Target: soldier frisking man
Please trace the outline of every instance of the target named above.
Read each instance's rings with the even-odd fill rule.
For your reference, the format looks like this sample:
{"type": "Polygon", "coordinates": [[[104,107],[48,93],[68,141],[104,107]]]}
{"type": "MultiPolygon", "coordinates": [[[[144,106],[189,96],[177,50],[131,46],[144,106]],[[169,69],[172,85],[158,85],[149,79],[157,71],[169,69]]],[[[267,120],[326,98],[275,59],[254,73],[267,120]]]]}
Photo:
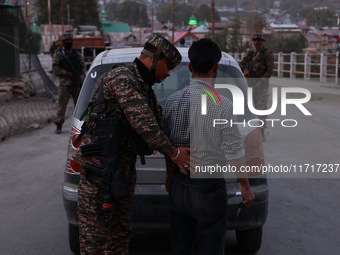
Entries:
{"type": "Polygon", "coordinates": [[[81,164],[78,200],[78,210],[80,250],[81,254],[128,254],[128,246],[132,231],[130,226],[131,204],[136,183],[136,170],[135,163],[139,154],[143,165],[145,155],[150,155],[155,149],[171,159],[185,173],[184,165],[190,165],[190,153],[191,149],[182,147],[173,147],[163,131],[162,122],[162,109],[152,88],[153,84],[160,82],[170,75],[170,71],[180,63],[182,58],[177,49],[166,39],[158,34],[152,34],[146,42],[140,56],[129,67],[123,64],[114,66],[112,70],[102,79],[97,84],[91,101],[83,116],[84,121],[79,138],[74,141],[74,145],[83,140],[73,159],[81,164]]]}

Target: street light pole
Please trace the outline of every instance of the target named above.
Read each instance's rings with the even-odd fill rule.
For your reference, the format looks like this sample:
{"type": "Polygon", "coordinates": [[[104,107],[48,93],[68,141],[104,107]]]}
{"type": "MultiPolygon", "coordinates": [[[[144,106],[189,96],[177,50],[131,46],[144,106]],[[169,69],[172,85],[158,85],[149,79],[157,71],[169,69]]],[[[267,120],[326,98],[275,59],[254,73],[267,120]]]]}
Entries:
{"type": "Polygon", "coordinates": [[[337,70],[338,68],[337,73],[338,71],[337,76],[337,78],[336,76],[337,82],[335,83],[339,85],[340,68],[340,14],[339,14],[337,19],[338,31],[339,32],[338,36],[338,40],[337,55],[338,59],[337,60],[337,70]]]}
{"type": "Polygon", "coordinates": [[[139,40],[140,46],[143,45],[142,42],[142,5],[140,5],[139,10],[139,19],[140,29],[139,33],[140,31],[139,36],[140,37],[139,40]]]}
{"type": "Polygon", "coordinates": [[[174,44],[174,37],[175,25],[174,27],[175,19],[175,0],[173,0],[172,3],[172,44],[174,44]]]}
{"type": "Polygon", "coordinates": [[[212,39],[214,42],[215,38],[215,0],[212,0],[211,6],[212,12],[212,18],[211,22],[212,28],[211,26],[212,35],[212,39]]]}
{"type": "Polygon", "coordinates": [[[68,24],[67,22],[68,26],[68,29],[70,29],[69,25],[70,27],[70,6],[71,5],[67,4],[67,16],[68,24]]]}
{"type": "Polygon", "coordinates": [[[29,26],[28,13],[28,9],[29,1],[25,1],[25,13],[26,25],[29,30],[29,26]]]}
{"type": "Polygon", "coordinates": [[[339,35],[337,36],[339,37],[338,40],[339,38],[338,43],[338,50],[340,53],[340,13],[337,20],[337,22],[339,35]]]}
{"type": "Polygon", "coordinates": [[[152,0],[151,7],[151,33],[153,33],[154,29],[154,5],[153,0],[152,0]]]}
{"type": "Polygon", "coordinates": [[[64,23],[63,12],[64,14],[63,9],[63,0],[61,0],[61,20],[62,30],[62,34],[64,34],[64,23]]]}
{"type": "Polygon", "coordinates": [[[48,14],[49,24],[49,28],[50,32],[49,30],[50,36],[49,34],[50,41],[50,45],[52,45],[52,32],[51,17],[51,9],[50,0],[48,0],[48,14]]]}

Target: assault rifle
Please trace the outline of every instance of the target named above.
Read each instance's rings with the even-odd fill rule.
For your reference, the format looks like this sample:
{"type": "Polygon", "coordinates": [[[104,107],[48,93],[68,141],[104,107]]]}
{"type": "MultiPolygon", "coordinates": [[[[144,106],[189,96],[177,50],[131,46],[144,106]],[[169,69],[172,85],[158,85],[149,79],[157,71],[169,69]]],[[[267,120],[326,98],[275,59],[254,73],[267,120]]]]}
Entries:
{"type": "Polygon", "coordinates": [[[249,87],[254,87],[256,84],[258,80],[255,76],[254,65],[254,61],[252,60],[253,58],[254,52],[253,52],[249,54],[248,55],[246,58],[246,64],[247,62],[246,68],[248,69],[250,77],[246,79],[249,87]]]}
{"type": "MultiPolygon", "coordinates": [[[[77,84],[78,82],[78,86],[81,87],[82,85],[82,83],[79,70],[75,70],[71,63],[70,62],[66,53],[63,49],[60,48],[59,51],[60,51],[59,54],[62,55],[64,61],[61,61],[59,65],[59,67],[67,71],[72,73],[74,77],[72,80],[72,85],[74,88],[77,84]]],[[[77,56],[76,54],[78,61],[78,53],[76,52],[77,56]]]]}
{"type": "Polygon", "coordinates": [[[98,143],[94,144],[85,145],[81,147],[82,156],[101,155],[107,157],[107,163],[105,168],[99,168],[89,164],[85,166],[87,176],[92,174],[102,176],[103,199],[102,208],[105,213],[105,221],[108,222],[109,218],[108,212],[113,211],[113,201],[120,198],[128,196],[128,190],[125,178],[125,173],[123,169],[118,169],[117,164],[119,145],[120,123],[120,119],[116,118],[103,118],[99,120],[99,128],[100,132],[99,134],[98,143]]]}

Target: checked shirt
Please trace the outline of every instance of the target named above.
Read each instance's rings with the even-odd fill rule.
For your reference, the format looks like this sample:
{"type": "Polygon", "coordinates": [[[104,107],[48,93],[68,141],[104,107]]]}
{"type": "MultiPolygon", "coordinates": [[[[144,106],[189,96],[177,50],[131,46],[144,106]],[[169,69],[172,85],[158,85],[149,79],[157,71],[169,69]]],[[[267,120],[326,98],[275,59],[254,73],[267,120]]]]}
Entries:
{"type": "Polygon", "coordinates": [[[241,158],[245,154],[242,140],[237,125],[230,125],[231,120],[235,121],[232,113],[233,111],[232,102],[225,97],[221,96],[221,103],[209,88],[210,84],[204,81],[196,79],[192,79],[189,85],[182,89],[172,94],[168,99],[165,106],[163,118],[164,130],[174,147],[182,146],[186,147],[197,148],[196,152],[191,153],[191,155],[203,161],[203,165],[227,165],[229,160],[241,158]],[[209,90],[213,94],[216,99],[217,105],[209,95],[207,95],[207,111],[206,115],[202,115],[202,94],[208,94],[202,89],[209,90]],[[216,124],[214,128],[214,119],[224,120],[225,124],[216,124]]]}

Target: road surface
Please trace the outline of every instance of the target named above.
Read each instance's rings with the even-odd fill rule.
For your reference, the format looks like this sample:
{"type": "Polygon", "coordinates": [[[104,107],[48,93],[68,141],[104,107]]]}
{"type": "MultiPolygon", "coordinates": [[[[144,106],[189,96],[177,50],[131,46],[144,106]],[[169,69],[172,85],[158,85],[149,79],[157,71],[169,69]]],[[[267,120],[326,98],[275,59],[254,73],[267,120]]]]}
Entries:
{"type": "MultiPolygon", "coordinates": [[[[51,254],[62,255],[71,254],[68,247],[67,222],[62,201],[62,192],[63,177],[70,122],[69,119],[64,126],[63,133],[59,135],[54,135],[55,125],[51,124],[41,129],[8,139],[0,144],[0,217],[1,221],[0,238],[0,253],[6,255],[20,255],[24,254],[41,255],[51,254]]],[[[257,254],[264,255],[304,255],[333,255],[338,253],[340,248],[338,239],[340,235],[340,201],[339,197],[340,183],[339,178],[285,178],[269,180],[270,193],[269,212],[267,221],[264,227],[262,247],[257,254]]],[[[299,119],[299,126],[295,128],[268,128],[267,139],[264,145],[265,151],[266,163],[276,164],[325,163],[333,164],[340,163],[340,120],[339,115],[340,103],[336,101],[323,100],[310,102],[307,106],[313,115],[309,117],[305,116],[295,109],[290,109],[289,118],[299,119]]],[[[168,233],[153,233],[149,234],[138,235],[131,244],[131,254],[169,255],[170,251],[169,241],[170,237],[168,233]]],[[[226,254],[238,254],[234,233],[228,232],[226,254]]],[[[281,117],[274,113],[273,117],[281,117]]]]}

